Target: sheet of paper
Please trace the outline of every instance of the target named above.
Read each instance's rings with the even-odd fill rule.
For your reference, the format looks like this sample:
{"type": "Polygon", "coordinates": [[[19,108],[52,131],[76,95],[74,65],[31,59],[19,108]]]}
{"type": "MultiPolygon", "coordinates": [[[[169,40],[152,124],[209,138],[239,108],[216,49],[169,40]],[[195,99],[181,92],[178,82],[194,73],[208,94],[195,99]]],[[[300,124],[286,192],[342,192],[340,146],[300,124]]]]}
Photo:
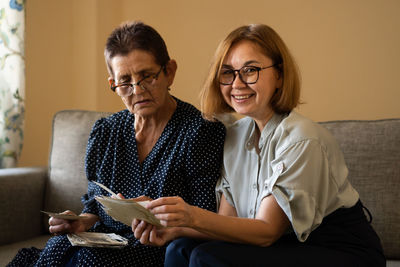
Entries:
{"type": "Polygon", "coordinates": [[[41,211],[41,212],[46,214],[52,217],[60,219],[71,220],[76,220],[87,217],[83,215],[78,215],[66,214],[50,212],[45,211],[41,211]]]}
{"type": "Polygon", "coordinates": [[[118,195],[108,188],[102,184],[95,181],[91,181],[103,189],[108,192],[113,196],[119,199],[121,199],[118,195]]]}
{"type": "Polygon", "coordinates": [[[86,232],[82,232],[80,233],[72,234],[68,234],[67,237],[72,245],[75,246],[98,247],[119,248],[128,245],[128,239],[114,233],[106,233],[86,232]]]}
{"type": "Polygon", "coordinates": [[[105,212],[115,220],[119,221],[129,226],[131,226],[132,221],[134,218],[145,221],[149,223],[159,227],[163,227],[160,222],[149,210],[144,207],[148,201],[137,202],[133,200],[127,199],[115,199],[110,197],[102,196],[98,196],[94,198],[102,204],[105,212]]]}

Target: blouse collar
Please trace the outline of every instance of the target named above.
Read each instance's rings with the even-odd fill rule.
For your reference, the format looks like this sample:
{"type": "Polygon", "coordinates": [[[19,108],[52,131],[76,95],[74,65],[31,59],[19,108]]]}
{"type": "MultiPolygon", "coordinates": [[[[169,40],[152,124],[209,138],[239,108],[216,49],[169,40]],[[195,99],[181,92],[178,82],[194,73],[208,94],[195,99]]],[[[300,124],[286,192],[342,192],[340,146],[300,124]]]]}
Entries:
{"type": "MultiPolygon", "coordinates": [[[[274,114],[264,127],[261,133],[258,144],[260,150],[262,148],[267,141],[269,136],[274,132],[277,127],[281,122],[285,116],[286,115],[281,115],[274,113],[274,114]]],[[[251,120],[250,127],[251,129],[248,137],[246,141],[246,147],[249,151],[250,150],[255,147],[256,133],[256,124],[254,120],[251,120]]]]}

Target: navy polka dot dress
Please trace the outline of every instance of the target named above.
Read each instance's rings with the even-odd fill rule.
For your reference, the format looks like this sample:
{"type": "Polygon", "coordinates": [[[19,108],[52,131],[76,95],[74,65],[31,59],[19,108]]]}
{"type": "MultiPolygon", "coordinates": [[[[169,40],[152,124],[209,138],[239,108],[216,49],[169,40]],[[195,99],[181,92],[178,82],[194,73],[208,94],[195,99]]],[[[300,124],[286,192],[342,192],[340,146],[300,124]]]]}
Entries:
{"type": "MultiPolygon", "coordinates": [[[[215,188],[216,182],[219,176],[222,159],[225,130],[224,126],[218,122],[210,122],[203,119],[199,111],[191,105],[177,99],[177,108],[152,150],[142,163],[139,162],[135,138],[134,117],[128,110],[121,111],[107,118],[96,121],[89,138],[86,157],[86,173],[89,180],[95,180],[105,185],[115,192],[122,193],[127,199],[145,195],[155,199],[162,196],[180,196],[189,204],[213,211],[216,209],[215,188]]],[[[83,212],[97,214],[100,218],[100,222],[96,223],[90,231],[103,232],[114,232],[129,239],[129,245],[121,249],[90,248],[82,247],[72,247],[65,235],[57,236],[51,238],[44,249],[38,256],[36,266],[54,266],[63,265],[72,258],[75,265],[82,266],[163,266],[165,247],[144,246],[134,237],[130,227],[115,221],[103,211],[99,203],[93,198],[97,195],[108,195],[108,193],[97,186],[93,183],[89,183],[88,192],[82,198],[84,205],[83,212]]],[[[18,260],[19,253],[13,262],[17,265],[24,259],[18,260]]],[[[30,255],[31,259],[36,258],[30,255]]]]}

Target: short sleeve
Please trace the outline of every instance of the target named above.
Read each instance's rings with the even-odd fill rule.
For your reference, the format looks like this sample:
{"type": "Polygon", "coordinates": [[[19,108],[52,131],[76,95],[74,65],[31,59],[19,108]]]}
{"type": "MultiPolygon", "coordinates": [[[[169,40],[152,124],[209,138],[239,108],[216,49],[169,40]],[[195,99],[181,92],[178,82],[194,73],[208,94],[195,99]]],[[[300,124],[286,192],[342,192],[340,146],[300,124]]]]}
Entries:
{"type": "Polygon", "coordinates": [[[337,192],[337,186],[330,177],[329,168],[329,163],[324,149],[317,140],[306,140],[295,143],[281,152],[271,163],[271,167],[273,171],[272,177],[265,181],[263,193],[265,197],[272,194],[289,219],[297,236],[300,241],[305,241],[310,233],[321,223],[330,199],[332,199],[337,192]]]}
{"type": "Polygon", "coordinates": [[[189,193],[190,197],[189,204],[197,206],[209,210],[214,211],[216,210],[215,189],[216,183],[220,175],[220,171],[222,163],[225,134],[225,128],[223,124],[219,122],[204,121],[191,137],[191,141],[188,150],[188,154],[186,160],[186,171],[189,178],[189,193]]]}
{"type": "MultiPolygon", "coordinates": [[[[101,159],[101,155],[103,155],[104,147],[101,146],[105,144],[106,133],[105,135],[103,125],[104,119],[100,119],[95,123],[89,136],[88,142],[86,150],[85,164],[86,176],[89,181],[97,179],[96,171],[100,169],[101,159]]],[[[95,198],[95,186],[89,182],[88,187],[87,193],[82,196],[81,200],[84,206],[82,213],[87,213],[98,214],[98,210],[95,198]]]]}
{"type": "Polygon", "coordinates": [[[222,168],[221,176],[218,181],[217,184],[216,188],[217,202],[217,207],[219,207],[222,194],[223,194],[228,203],[232,206],[235,207],[231,190],[230,185],[227,179],[226,178],[226,173],[224,168],[222,168]]]}

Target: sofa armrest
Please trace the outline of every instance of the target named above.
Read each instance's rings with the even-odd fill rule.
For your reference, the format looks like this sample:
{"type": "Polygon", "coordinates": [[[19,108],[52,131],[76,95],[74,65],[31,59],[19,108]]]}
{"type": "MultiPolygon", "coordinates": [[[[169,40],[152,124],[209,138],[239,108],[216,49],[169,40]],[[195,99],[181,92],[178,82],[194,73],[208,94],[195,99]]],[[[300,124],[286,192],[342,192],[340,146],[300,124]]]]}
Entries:
{"type": "Polygon", "coordinates": [[[34,237],[43,233],[42,215],[40,211],[43,207],[44,199],[45,185],[47,178],[47,168],[41,167],[25,167],[19,168],[0,169],[0,245],[6,244],[34,237]]]}

